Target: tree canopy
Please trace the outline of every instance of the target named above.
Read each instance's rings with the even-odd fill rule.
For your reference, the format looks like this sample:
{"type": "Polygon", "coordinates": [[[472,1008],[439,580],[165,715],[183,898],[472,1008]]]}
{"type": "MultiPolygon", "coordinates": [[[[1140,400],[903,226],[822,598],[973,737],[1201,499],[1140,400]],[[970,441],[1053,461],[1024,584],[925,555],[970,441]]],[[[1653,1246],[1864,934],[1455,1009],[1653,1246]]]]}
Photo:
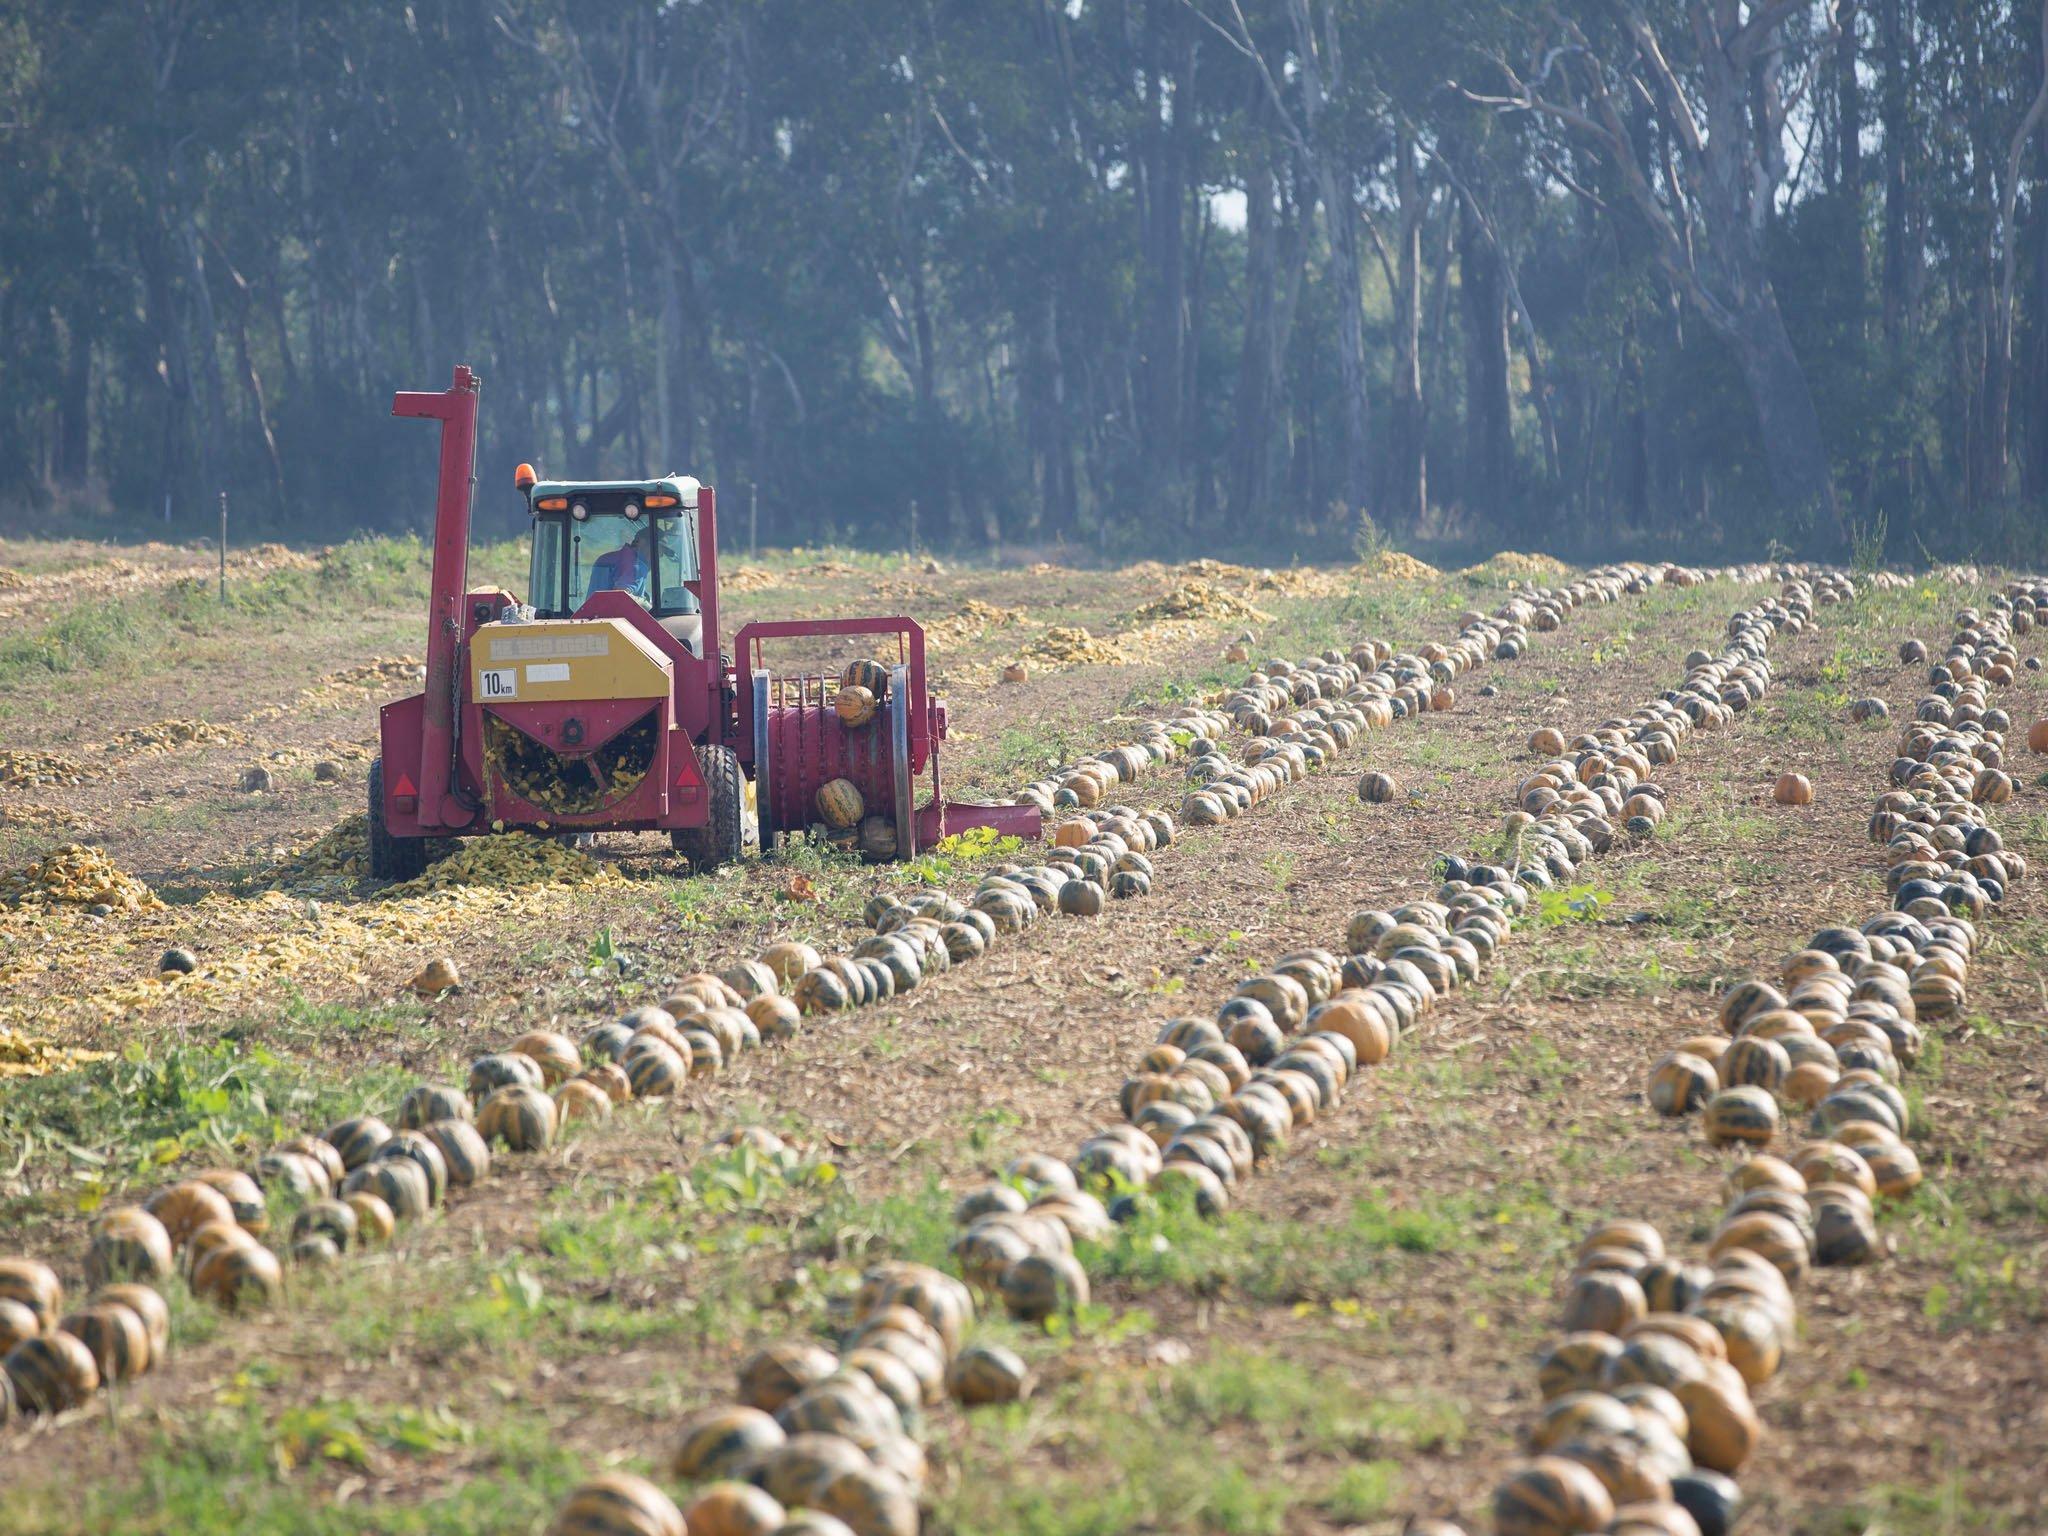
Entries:
{"type": "Polygon", "coordinates": [[[481,519],[509,529],[514,462],[570,477],[688,471],[722,487],[729,515],[757,495],[762,541],[922,544],[1066,546],[1082,552],[1333,554],[1367,538],[1650,552],[2036,556],[2048,531],[2048,0],[410,0],[0,1],[0,487],[11,521],[204,532],[225,489],[243,529],[293,537],[422,525],[432,444],[387,420],[392,388],[439,388],[459,360],[485,377],[481,519]]]}

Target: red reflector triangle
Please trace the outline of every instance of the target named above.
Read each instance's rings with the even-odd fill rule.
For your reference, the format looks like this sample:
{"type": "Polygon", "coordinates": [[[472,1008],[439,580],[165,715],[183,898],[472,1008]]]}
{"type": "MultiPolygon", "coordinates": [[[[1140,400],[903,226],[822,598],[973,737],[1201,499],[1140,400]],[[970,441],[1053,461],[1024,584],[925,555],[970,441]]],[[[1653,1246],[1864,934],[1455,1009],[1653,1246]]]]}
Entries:
{"type": "Polygon", "coordinates": [[[393,788],[394,797],[403,796],[412,796],[417,794],[417,788],[409,775],[402,772],[393,788]]]}
{"type": "Polygon", "coordinates": [[[676,785],[686,785],[689,781],[689,771],[686,761],[685,764],[679,768],[675,781],[676,785]]]}

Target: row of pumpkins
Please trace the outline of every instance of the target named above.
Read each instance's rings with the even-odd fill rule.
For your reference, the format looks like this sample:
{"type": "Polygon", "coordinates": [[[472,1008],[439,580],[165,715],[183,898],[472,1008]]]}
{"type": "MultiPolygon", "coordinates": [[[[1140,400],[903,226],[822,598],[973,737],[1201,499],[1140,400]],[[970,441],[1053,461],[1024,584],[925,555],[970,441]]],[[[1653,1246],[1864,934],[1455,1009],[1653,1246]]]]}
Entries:
{"type": "MultiPolygon", "coordinates": [[[[1455,680],[1491,660],[1513,660],[1525,652],[1531,631],[1553,632],[1583,603],[1614,603],[1634,580],[1652,584],[1662,576],[1655,568],[1618,567],[1599,570],[1568,586],[1515,596],[1490,615],[1471,611],[1461,616],[1459,633],[1449,644],[1428,643],[1416,651],[1397,653],[1382,640],[1363,641],[1347,654],[1333,649],[1297,664],[1274,659],[1222,702],[1234,726],[1253,737],[1239,761],[1232,761],[1211,742],[1197,740],[1192,747],[1181,814],[1189,825],[1215,825],[1241,814],[1281,785],[1324,765],[1370,730],[1384,729],[1400,719],[1455,707],[1455,680]]],[[[1360,798],[1372,804],[1393,799],[1399,790],[1391,774],[1368,769],[1357,783],[1360,798]]]]}
{"type": "Polygon", "coordinates": [[[630,1473],[606,1473],[581,1484],[556,1512],[550,1536],[916,1536],[929,1465],[919,1442],[928,1409],[949,1398],[967,1407],[1018,1400],[1032,1385],[1025,1363],[1007,1347],[967,1342],[976,1313],[975,1292],[959,1279],[920,1263],[889,1262],[866,1271],[853,1302],[852,1320],[835,1350],[808,1338],[768,1345],[741,1363],[731,1401],[699,1409],[682,1423],[668,1461],[668,1473],[693,1491],[683,1506],[652,1481],[630,1473]]]}
{"type": "MultiPolygon", "coordinates": [[[[1262,739],[1261,746],[1297,744],[1311,764],[1350,744],[1360,732],[1412,713],[1452,707],[1454,678],[1486,659],[1511,660],[1526,652],[1530,633],[1555,631],[1582,603],[1614,603],[1621,595],[1646,593],[1664,582],[1692,586],[1722,574],[1746,581],[1767,580],[1765,567],[1742,567],[1711,573],[1683,567],[1631,565],[1603,567],[1560,589],[1536,587],[1518,591],[1491,613],[1464,612],[1458,638],[1449,645],[1430,643],[1411,653],[1396,654],[1390,644],[1374,637],[1297,660],[1273,657],[1208,705],[1183,707],[1161,720],[1147,722],[1133,740],[1077,761],[1023,787],[1016,803],[1036,805],[1043,813],[1098,807],[1115,789],[1181,757],[1184,750],[1211,761],[1190,774],[1195,787],[1228,768],[1215,750],[1231,730],[1262,739]]],[[[1188,820],[1203,814],[1183,807],[1188,820]]]]}
{"type": "Polygon", "coordinates": [[[823,962],[809,946],[785,944],[723,973],[686,976],[662,1002],[588,1029],[579,1043],[554,1030],[534,1030],[472,1062],[465,1087],[423,1083],[406,1093],[391,1124],[372,1114],[346,1119],[318,1136],[291,1137],[264,1153],[250,1169],[210,1168],[159,1189],[142,1204],[113,1207],[94,1216],[82,1267],[92,1301],[76,1314],[63,1314],[64,1285],[51,1265],[25,1256],[0,1260],[0,1423],[17,1411],[54,1414],[81,1405],[98,1389],[139,1375],[168,1348],[169,1315],[157,1288],[180,1277],[195,1295],[231,1311],[271,1304],[283,1291],[286,1261],[305,1266],[331,1264],[348,1250],[388,1242],[400,1223],[424,1217],[450,1193],[487,1177],[496,1145],[518,1153],[543,1150],[571,1120],[607,1118],[617,1103],[671,1096],[691,1078],[715,1074],[750,1046],[792,1037],[801,1023],[797,1005],[781,988],[823,962]],[[273,1200],[293,1211],[287,1230],[273,1229],[273,1200]]]}
{"type": "Polygon", "coordinates": [[[1243,981],[1212,1018],[1170,1019],[1119,1094],[1125,1121],[1088,1138],[1069,1161],[1033,1153],[1010,1163],[1002,1178],[965,1194],[954,1213],[962,1230],[953,1250],[964,1275],[1002,1299],[1013,1315],[1032,1321],[1086,1301],[1089,1281],[1071,1248],[1073,1237],[1103,1237],[1147,1189],[1189,1200],[1203,1214],[1221,1213],[1253,1169],[1283,1153],[1291,1136],[1332,1108],[1356,1071],[1380,1063],[1433,1007],[1487,967],[1534,888],[1550,885],[1611,840],[1605,818],[1617,813],[1620,784],[1636,778],[1626,758],[1648,738],[1721,723],[1734,712],[1719,696],[1762,655],[1772,633],[1811,618],[1811,588],[1795,582],[1782,599],[1739,614],[1728,652],[1693,669],[1697,714],[1678,710],[1674,726],[1656,700],[1626,724],[1602,728],[1581,753],[1586,801],[1515,814],[1525,858],[1513,868],[1451,860],[1447,879],[1430,898],[1387,912],[1361,912],[1347,926],[1345,955],[1315,949],[1285,956],[1267,973],[1243,981]]]}
{"type": "MultiPolygon", "coordinates": [[[[1896,1077],[1920,1053],[1919,1017],[1944,1017],[1958,1009],[1975,926],[1926,892],[1911,892],[1900,867],[1928,857],[1958,875],[1978,856],[1967,844],[2000,850],[1971,793],[1978,777],[1971,725],[1998,732],[1977,679],[2010,680],[2013,614],[1965,611],[1930,694],[1959,735],[1945,746],[1911,741],[1888,774],[1896,788],[1881,796],[1870,836],[1890,848],[1892,909],[1857,928],[1826,928],[1784,965],[1778,986],[1750,979],[1727,990],[1719,1008],[1725,1037],[1689,1041],[1673,1057],[1706,1062],[1708,1078],[1731,1084],[1706,1100],[1710,1140],[1751,1150],[1726,1176],[1724,1212],[1710,1239],[1705,1266],[1673,1261],[1653,1226],[1612,1221],[1587,1237],[1568,1285],[1560,1337],[1538,1366],[1545,1407],[1529,1438],[1535,1457],[1496,1489],[1496,1530],[1506,1536],[1628,1531],[1651,1536],[1723,1536],[1741,1512],[1735,1474],[1754,1452],[1762,1427],[1748,1394],[1774,1377],[1797,1331],[1794,1292],[1813,1266],[1866,1264],[1879,1253],[1872,1201],[1906,1194],[1921,1181],[1918,1161],[1903,1140],[1907,1110],[1896,1077]],[[1812,1111],[1813,1139],[1783,1158],[1766,1151],[1760,1125],[1776,1127],[1777,1095],[1812,1111]],[[1737,1091],[1720,1131],[1710,1118],[1721,1094],[1737,1091]]],[[[1661,1111],[1683,1114],[1670,1085],[1696,1079],[1661,1062],[1650,1094],[1661,1111]]],[[[1999,887],[2024,870],[1976,870],[1999,887]]],[[[1901,652],[1908,663],[1927,659],[1915,641],[1901,652]]]]}

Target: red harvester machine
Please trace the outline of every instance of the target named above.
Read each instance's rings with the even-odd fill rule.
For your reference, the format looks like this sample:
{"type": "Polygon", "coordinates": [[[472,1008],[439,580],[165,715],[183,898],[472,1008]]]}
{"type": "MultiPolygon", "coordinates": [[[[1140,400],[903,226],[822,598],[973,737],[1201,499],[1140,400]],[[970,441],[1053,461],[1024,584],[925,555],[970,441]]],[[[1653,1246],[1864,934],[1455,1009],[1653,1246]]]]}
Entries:
{"type": "Polygon", "coordinates": [[[547,834],[664,830],[698,869],[739,858],[747,839],[746,781],[754,782],[760,847],[819,821],[818,792],[835,779],[851,781],[871,819],[863,846],[906,857],[952,833],[983,826],[1032,839],[1040,834],[1039,814],[1031,807],[944,802],[937,753],[946,733],[946,707],[928,693],[923,629],[907,617],[748,623],[732,638],[740,669],[720,650],[715,491],[688,477],[577,483],[541,481],[524,465],[517,477],[533,526],[528,603],[500,589],[469,590],[467,566],[480,379],[459,366],[447,391],[397,393],[393,414],[441,423],[425,691],[383,707],[380,755],[369,772],[370,868],[375,879],[408,879],[425,868],[430,840],[521,828],[547,834]],[[879,705],[863,723],[849,726],[835,707],[840,683],[832,676],[776,676],[767,665],[770,642],[851,638],[882,666],[865,668],[879,705]],[[915,805],[916,779],[929,771],[931,797],[915,805]]]}

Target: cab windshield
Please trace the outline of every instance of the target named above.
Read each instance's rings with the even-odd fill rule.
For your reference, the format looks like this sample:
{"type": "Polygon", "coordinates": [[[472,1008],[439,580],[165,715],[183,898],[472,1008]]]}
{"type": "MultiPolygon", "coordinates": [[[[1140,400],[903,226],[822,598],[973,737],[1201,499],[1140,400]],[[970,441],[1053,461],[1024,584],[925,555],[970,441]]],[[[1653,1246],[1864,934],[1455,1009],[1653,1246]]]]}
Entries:
{"type": "Polygon", "coordinates": [[[698,612],[698,601],[685,584],[698,578],[696,552],[690,515],[655,519],[593,509],[583,521],[559,513],[536,518],[528,600],[542,615],[565,616],[577,612],[592,593],[608,590],[624,591],[657,617],[698,612]]]}

